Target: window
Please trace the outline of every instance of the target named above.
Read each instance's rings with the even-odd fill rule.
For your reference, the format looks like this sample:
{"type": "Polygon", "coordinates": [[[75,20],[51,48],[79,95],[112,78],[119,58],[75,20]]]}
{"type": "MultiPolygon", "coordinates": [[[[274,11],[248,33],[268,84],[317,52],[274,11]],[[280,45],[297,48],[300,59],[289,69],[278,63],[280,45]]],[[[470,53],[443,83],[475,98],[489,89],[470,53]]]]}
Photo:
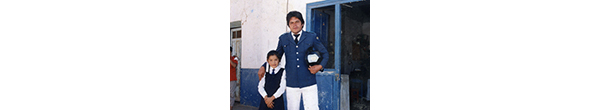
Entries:
{"type": "Polygon", "coordinates": [[[242,33],[241,32],[243,31],[240,30],[236,30],[238,31],[232,31],[232,39],[241,38],[242,33]]]}

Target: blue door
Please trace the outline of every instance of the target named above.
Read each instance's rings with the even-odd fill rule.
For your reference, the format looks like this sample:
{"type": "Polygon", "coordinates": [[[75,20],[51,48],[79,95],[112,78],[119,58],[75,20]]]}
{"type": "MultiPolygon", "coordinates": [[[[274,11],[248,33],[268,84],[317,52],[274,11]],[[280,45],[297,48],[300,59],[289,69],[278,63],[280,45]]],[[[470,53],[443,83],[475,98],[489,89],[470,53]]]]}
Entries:
{"type": "Polygon", "coordinates": [[[339,110],[340,89],[340,77],[339,73],[335,73],[332,69],[327,71],[321,72],[318,73],[316,78],[317,78],[319,101],[319,109],[322,110],[339,110]]]}
{"type": "MultiPolygon", "coordinates": [[[[328,49],[328,29],[329,19],[329,15],[320,11],[314,10],[312,12],[312,17],[311,21],[312,27],[310,31],[311,31],[317,34],[317,36],[321,42],[322,42],[326,49],[327,47],[328,49]]],[[[324,64],[323,66],[325,66],[324,64]]]]}
{"type": "MultiPolygon", "coordinates": [[[[339,73],[335,73],[335,69],[326,69],[322,72],[319,72],[316,74],[318,90],[319,104],[319,110],[339,110],[340,88],[340,78],[339,73]]],[[[320,40],[327,49],[329,49],[329,38],[328,34],[329,18],[330,15],[317,10],[312,10],[311,17],[311,27],[309,31],[316,33],[320,40]]],[[[330,57],[330,61],[334,59],[330,57]]]]}

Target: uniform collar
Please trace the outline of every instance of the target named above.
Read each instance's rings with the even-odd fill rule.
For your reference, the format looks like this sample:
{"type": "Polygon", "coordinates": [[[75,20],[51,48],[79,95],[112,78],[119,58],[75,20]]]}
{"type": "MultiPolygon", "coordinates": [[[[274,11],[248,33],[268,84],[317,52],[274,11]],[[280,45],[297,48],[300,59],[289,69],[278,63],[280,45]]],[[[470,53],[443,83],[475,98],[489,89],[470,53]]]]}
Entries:
{"type": "Polygon", "coordinates": [[[269,64],[268,61],[266,66],[268,66],[268,70],[265,70],[271,74],[276,73],[281,69],[284,67],[281,65],[281,64],[276,67],[276,68],[272,68],[269,64]],[[274,72],[269,72],[272,71],[274,70],[272,69],[276,69],[275,70],[274,72]]]}
{"type": "MultiPolygon", "coordinates": [[[[302,29],[299,33],[298,31],[299,36],[298,39],[299,39],[299,41],[302,36],[303,31],[302,29]]],[[[296,39],[294,37],[294,36],[293,32],[290,31],[290,35],[292,36],[292,40],[296,39]]]]}

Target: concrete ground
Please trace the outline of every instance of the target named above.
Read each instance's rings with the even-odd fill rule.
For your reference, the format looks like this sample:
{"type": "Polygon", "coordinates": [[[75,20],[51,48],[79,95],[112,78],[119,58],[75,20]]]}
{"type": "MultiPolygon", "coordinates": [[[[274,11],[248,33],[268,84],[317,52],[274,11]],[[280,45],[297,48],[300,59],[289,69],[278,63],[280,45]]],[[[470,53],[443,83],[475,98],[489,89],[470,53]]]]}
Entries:
{"type": "MultiPolygon", "coordinates": [[[[358,101],[354,102],[353,103],[351,107],[349,108],[352,110],[369,110],[370,108],[369,104],[370,105],[369,101],[367,101],[363,99],[363,100],[358,101]]],[[[249,106],[247,105],[243,105],[238,102],[235,102],[233,109],[234,110],[258,110],[258,107],[249,106]]]]}
{"type": "Polygon", "coordinates": [[[361,98],[360,100],[354,101],[350,104],[350,110],[370,110],[370,101],[367,101],[366,98],[361,98]]]}
{"type": "Polygon", "coordinates": [[[233,105],[233,110],[258,110],[258,107],[249,106],[247,105],[243,105],[238,102],[235,102],[234,107],[233,105]]]}

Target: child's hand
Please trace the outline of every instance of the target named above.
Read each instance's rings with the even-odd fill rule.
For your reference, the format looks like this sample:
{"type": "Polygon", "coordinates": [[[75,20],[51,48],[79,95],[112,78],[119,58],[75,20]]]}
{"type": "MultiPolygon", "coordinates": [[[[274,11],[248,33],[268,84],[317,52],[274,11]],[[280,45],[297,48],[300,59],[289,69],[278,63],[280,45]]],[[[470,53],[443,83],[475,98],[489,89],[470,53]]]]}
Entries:
{"type": "Polygon", "coordinates": [[[275,97],[273,96],[270,97],[271,103],[271,104],[272,107],[270,108],[274,107],[274,101],[275,97]]]}
{"type": "Polygon", "coordinates": [[[274,109],[274,102],[269,103],[271,104],[267,104],[267,107],[272,109],[273,107],[274,109]]]}
{"type": "Polygon", "coordinates": [[[266,96],[264,99],[265,103],[266,104],[268,108],[273,108],[274,107],[274,103],[273,100],[276,99],[272,96],[270,97],[266,96]]]}

